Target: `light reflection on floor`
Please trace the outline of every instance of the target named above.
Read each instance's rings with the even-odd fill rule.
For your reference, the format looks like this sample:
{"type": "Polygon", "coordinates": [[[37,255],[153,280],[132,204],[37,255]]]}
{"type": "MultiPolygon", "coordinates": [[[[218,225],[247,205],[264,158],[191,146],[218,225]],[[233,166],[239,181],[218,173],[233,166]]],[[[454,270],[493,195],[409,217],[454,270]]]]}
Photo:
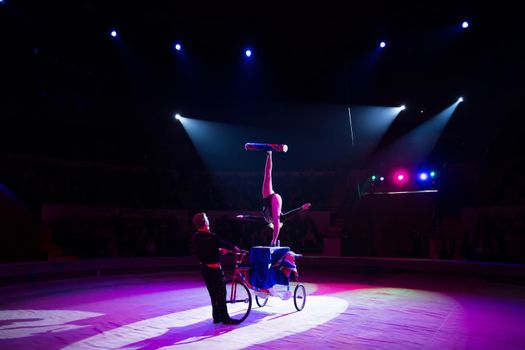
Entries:
{"type": "Polygon", "coordinates": [[[307,301],[304,311],[296,312],[292,299],[285,301],[272,297],[266,306],[260,308],[255,304],[247,320],[238,326],[214,325],[211,321],[211,310],[207,293],[198,273],[161,273],[157,274],[70,280],[0,288],[0,349],[212,349],[268,349],[294,346],[303,349],[336,348],[371,349],[516,349],[525,347],[525,338],[522,331],[525,327],[525,295],[523,286],[489,284],[482,281],[409,275],[390,276],[367,283],[348,276],[306,276],[307,301]]]}

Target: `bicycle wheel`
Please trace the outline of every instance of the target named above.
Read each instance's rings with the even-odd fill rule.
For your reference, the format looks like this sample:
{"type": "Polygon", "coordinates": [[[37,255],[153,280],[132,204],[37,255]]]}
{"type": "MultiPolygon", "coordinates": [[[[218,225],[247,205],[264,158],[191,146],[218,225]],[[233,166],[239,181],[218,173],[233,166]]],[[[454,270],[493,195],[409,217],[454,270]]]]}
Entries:
{"type": "Polygon", "coordinates": [[[255,295],[255,299],[258,306],[261,307],[265,306],[267,304],[269,297],[264,298],[259,296],[255,295]]]}
{"type": "Polygon", "coordinates": [[[251,310],[252,304],[252,298],[249,290],[247,286],[243,283],[239,281],[228,280],[226,283],[226,303],[228,311],[229,316],[238,320],[243,321],[247,318],[251,310]]]}
{"type": "Polygon", "coordinates": [[[301,311],[304,308],[306,300],[306,292],[305,287],[301,284],[297,284],[294,290],[294,304],[297,311],[301,311]]]}

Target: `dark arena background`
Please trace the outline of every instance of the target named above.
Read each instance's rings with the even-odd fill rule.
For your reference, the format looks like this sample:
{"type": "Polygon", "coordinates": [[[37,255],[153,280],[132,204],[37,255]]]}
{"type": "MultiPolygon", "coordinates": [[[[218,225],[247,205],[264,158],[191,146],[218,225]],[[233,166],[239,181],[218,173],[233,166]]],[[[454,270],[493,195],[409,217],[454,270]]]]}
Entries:
{"type": "MultiPolygon", "coordinates": [[[[523,121],[525,32],[518,4],[467,2],[413,2],[255,3],[148,1],[0,1],[0,349],[283,349],[525,349],[525,130],[523,121]],[[243,149],[246,142],[287,144],[288,152],[273,152],[273,187],[283,197],[283,212],[310,202],[312,208],[286,221],[279,234],[280,245],[302,255],[295,262],[307,295],[304,310],[297,311],[291,299],[271,296],[264,308],[253,302],[250,315],[239,325],[213,324],[209,294],[200,274],[198,261],[192,254],[193,214],[207,212],[212,231],[243,249],[269,246],[273,231],[266,225],[237,219],[237,215],[259,215],[266,153],[243,149]]],[[[222,260],[227,279],[233,275],[233,258],[227,255],[222,260]]]]}

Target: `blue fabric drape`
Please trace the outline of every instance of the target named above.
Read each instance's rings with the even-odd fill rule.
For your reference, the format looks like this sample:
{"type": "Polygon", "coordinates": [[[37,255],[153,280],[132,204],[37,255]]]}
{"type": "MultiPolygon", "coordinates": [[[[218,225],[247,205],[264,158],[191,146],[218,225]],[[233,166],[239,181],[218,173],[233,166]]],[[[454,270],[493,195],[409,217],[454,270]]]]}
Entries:
{"type": "Polygon", "coordinates": [[[257,246],[250,249],[250,263],[251,267],[250,274],[250,282],[254,287],[259,288],[267,289],[272,287],[276,284],[283,285],[289,285],[289,280],[278,267],[272,267],[272,265],[281,259],[286,254],[290,251],[290,247],[273,247],[257,246]]]}

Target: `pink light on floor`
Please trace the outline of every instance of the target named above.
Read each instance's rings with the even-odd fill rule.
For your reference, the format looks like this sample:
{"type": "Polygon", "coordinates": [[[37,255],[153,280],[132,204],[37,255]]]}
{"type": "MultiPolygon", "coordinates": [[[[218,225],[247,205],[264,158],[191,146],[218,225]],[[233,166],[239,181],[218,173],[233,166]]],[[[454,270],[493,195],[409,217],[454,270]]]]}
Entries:
{"type": "Polygon", "coordinates": [[[320,274],[304,273],[302,279],[308,293],[305,309],[297,313],[291,300],[270,299],[263,308],[255,305],[246,321],[237,326],[213,324],[207,291],[198,272],[187,273],[172,273],[70,280],[0,288],[0,349],[20,350],[75,349],[248,349],[256,348],[277,349],[300,347],[304,349],[346,348],[361,349],[387,348],[392,349],[522,349],[525,345],[525,338],[522,330],[525,323],[525,297],[522,286],[493,283],[478,279],[416,274],[393,274],[361,275],[324,273],[320,274]]]}

